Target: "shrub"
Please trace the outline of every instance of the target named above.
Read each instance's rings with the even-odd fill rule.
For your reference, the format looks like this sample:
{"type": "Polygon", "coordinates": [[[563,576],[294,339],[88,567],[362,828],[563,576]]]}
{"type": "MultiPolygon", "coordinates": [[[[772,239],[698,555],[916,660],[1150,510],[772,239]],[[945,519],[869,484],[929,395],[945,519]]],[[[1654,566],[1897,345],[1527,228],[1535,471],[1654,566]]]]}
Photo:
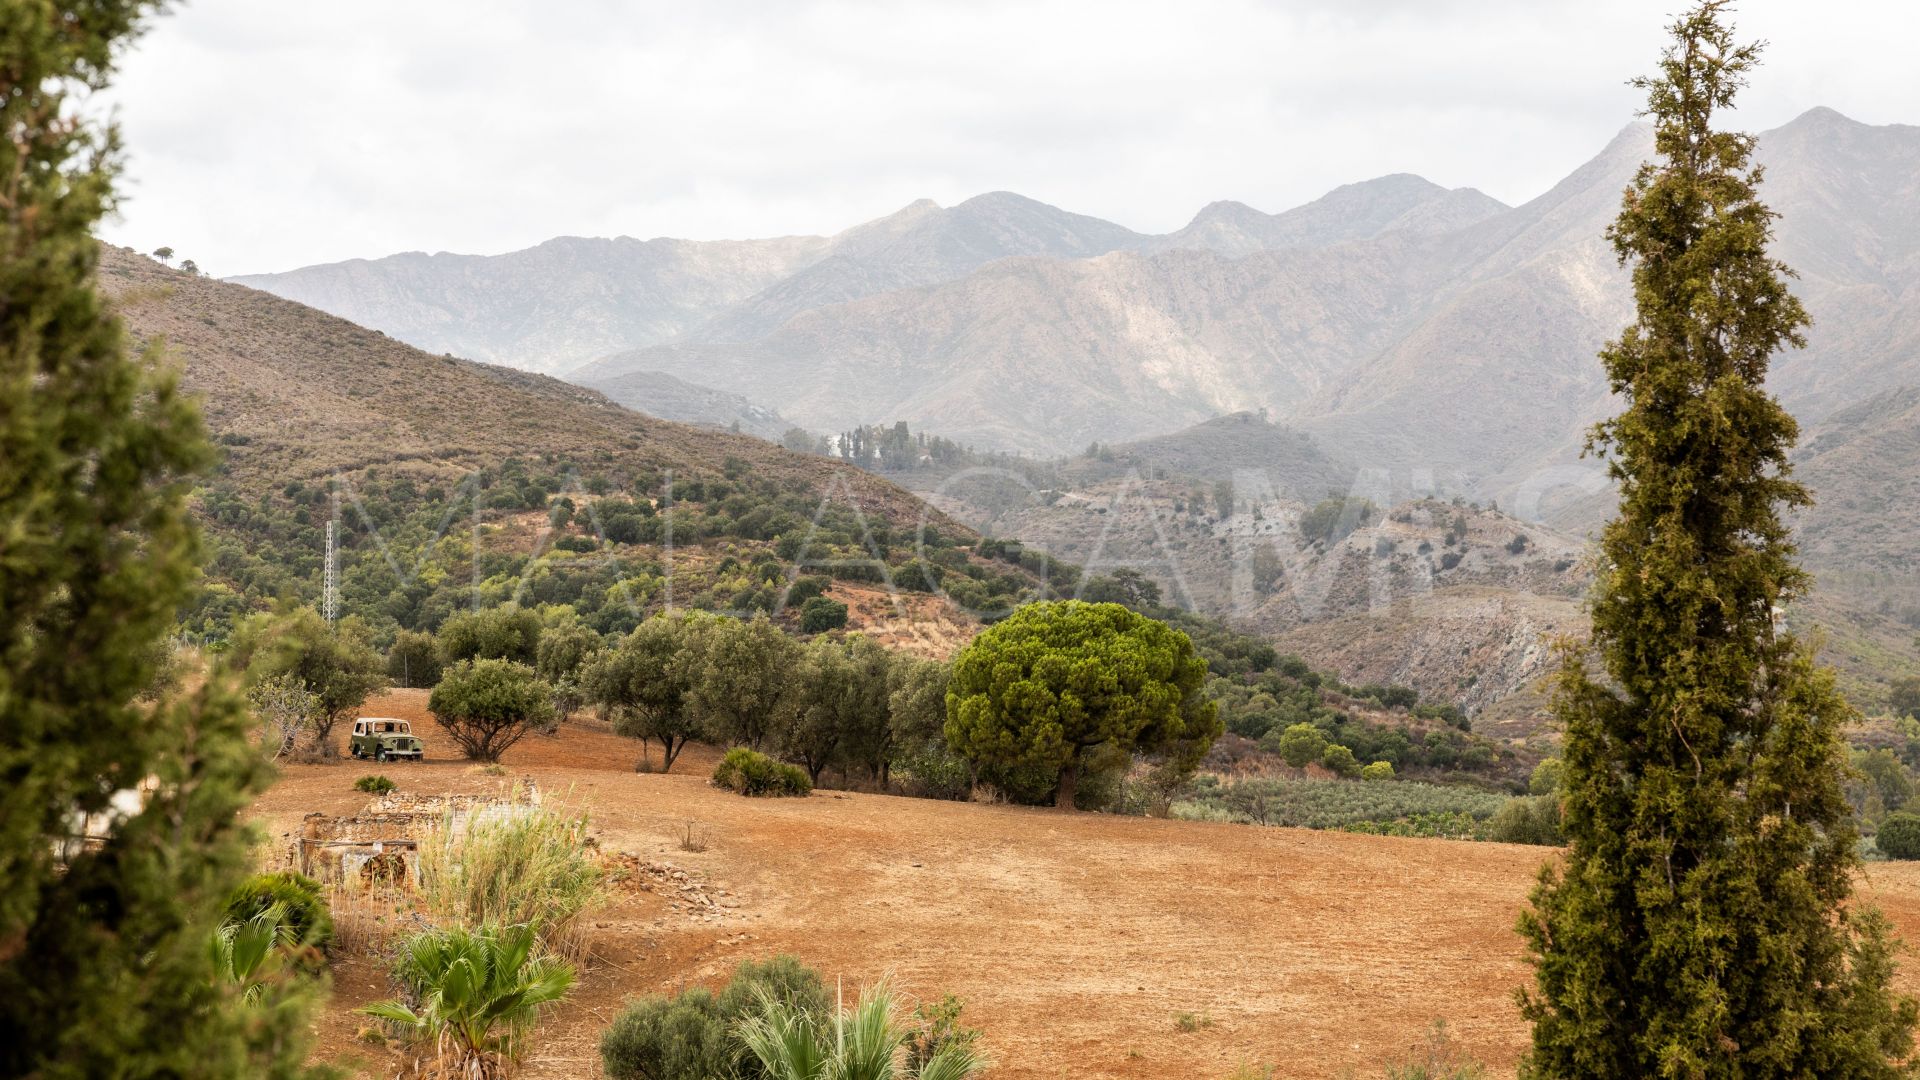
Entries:
{"type": "Polygon", "coordinates": [[[503,1063],[512,1060],[543,1007],[561,999],[574,983],[573,967],[549,956],[533,957],[535,933],[529,926],[487,927],[476,930],[458,927],[421,932],[405,943],[394,969],[395,978],[406,989],[408,1001],[381,1001],[362,1010],[433,1041],[437,1059],[452,1058],[452,1067],[441,1074],[479,1078],[503,1075],[503,1063]]]}
{"type": "Polygon", "coordinates": [[[599,896],[600,873],[586,856],[586,819],[539,807],[514,806],[503,812],[470,814],[461,822],[449,814],[419,841],[420,896],[429,912],[442,918],[467,924],[533,925],[550,948],[570,946],[572,931],[581,912],[599,896]]]}
{"type": "Polygon", "coordinates": [[[795,578],[787,590],[786,602],[790,605],[797,604],[802,605],[815,598],[821,596],[831,583],[831,578],[819,575],[809,575],[795,578]]]}
{"type": "Polygon", "coordinates": [[[231,895],[227,904],[225,920],[228,924],[246,924],[264,912],[277,907],[280,912],[280,924],[287,929],[286,937],[296,943],[324,950],[332,940],[333,926],[321,885],[313,879],[292,870],[254,875],[242,883],[231,895]]]}
{"type": "Polygon", "coordinates": [[[817,633],[845,627],[848,619],[848,608],[846,604],[824,596],[817,596],[805,601],[801,608],[801,630],[806,633],[817,633]]]}
{"type": "Polygon", "coordinates": [[[853,1008],[822,1018],[774,1000],[763,1000],[737,1027],[738,1036],[768,1077],[834,1077],[846,1080],[909,1080],[937,1077],[947,1080],[967,1080],[987,1066],[968,1041],[952,1041],[941,1047],[927,1062],[898,1071],[894,1063],[914,1033],[900,1021],[904,1010],[897,994],[883,982],[864,991],[853,1008]]]}
{"type": "Polygon", "coordinates": [[[1920,859],[1920,814],[1901,811],[1889,814],[1881,823],[1876,836],[1876,844],[1881,852],[1891,859],[1908,860],[1920,859]]]}
{"type": "Polygon", "coordinates": [[[734,747],[724,757],[713,775],[713,783],[747,796],[805,796],[812,791],[812,783],[804,770],[744,747],[734,747]]]}
{"type": "Polygon", "coordinates": [[[1395,775],[1392,763],[1384,760],[1373,762],[1363,767],[1360,772],[1360,778],[1365,781],[1388,781],[1393,779],[1395,775]]]}
{"type": "Polygon", "coordinates": [[[1197,1014],[1190,1011],[1182,1011],[1175,1014],[1175,1026],[1178,1031],[1185,1033],[1192,1033],[1212,1026],[1213,1021],[1209,1013],[1203,1011],[1197,1014]]]}
{"type": "Polygon", "coordinates": [[[914,1025],[908,1036],[906,1046],[906,1062],[909,1076],[922,1077],[929,1075],[927,1065],[939,1058],[953,1054],[956,1049],[976,1058],[975,1048],[980,1036],[980,1031],[962,1025],[959,1020],[964,1004],[956,995],[948,994],[938,1003],[923,1003],[916,1006],[912,1017],[914,1025]]]}
{"type": "Polygon", "coordinates": [[[1454,1045],[1443,1021],[1436,1020],[1430,1029],[1423,1048],[1414,1056],[1387,1067],[1386,1080],[1483,1080],[1486,1074],[1483,1066],[1466,1058],[1454,1045]]]}
{"type": "Polygon", "coordinates": [[[732,1075],[736,1056],[726,1020],[721,1016],[712,993],[703,989],[692,989],[672,998],[654,994],[630,1001],[601,1036],[599,1044],[602,1063],[608,1080],[704,1080],[732,1075]]]}
{"type": "Polygon", "coordinates": [[[1557,846],[1563,843],[1560,825],[1560,811],[1558,799],[1552,796],[1520,796],[1507,800],[1488,822],[1487,838],[1496,842],[1550,846],[1557,846]]]}
{"type": "Polygon", "coordinates": [[[1327,746],[1320,759],[1321,765],[1342,778],[1352,778],[1361,774],[1361,766],[1352,751],[1344,745],[1334,743],[1327,746]]]}
{"type": "Polygon", "coordinates": [[[1556,757],[1549,757],[1541,760],[1530,775],[1529,784],[1529,793],[1538,796],[1557,794],[1562,786],[1564,767],[1562,760],[1556,757]]]}
{"type": "Polygon", "coordinates": [[[744,961],[735,968],[730,982],[717,999],[718,1011],[731,1024],[759,1010],[760,1000],[768,999],[817,1018],[828,1016],[833,1002],[820,975],[792,955],[782,954],[765,961],[744,961]]]}
{"type": "Polygon", "coordinates": [[[355,790],[376,795],[385,795],[395,790],[397,785],[384,775],[367,775],[359,778],[354,784],[355,790]]]}

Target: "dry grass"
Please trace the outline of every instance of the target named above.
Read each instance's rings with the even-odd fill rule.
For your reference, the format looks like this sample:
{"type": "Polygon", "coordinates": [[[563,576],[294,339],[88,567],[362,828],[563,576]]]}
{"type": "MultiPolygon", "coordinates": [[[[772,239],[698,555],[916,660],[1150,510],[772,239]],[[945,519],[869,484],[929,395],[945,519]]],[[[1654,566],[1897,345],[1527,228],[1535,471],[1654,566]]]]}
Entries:
{"type": "Polygon", "coordinates": [[[469,925],[526,923],[536,926],[547,948],[576,960],[584,956],[587,948],[579,916],[601,897],[601,872],[588,855],[586,816],[568,814],[543,806],[508,804],[493,812],[473,812],[461,820],[450,813],[419,842],[420,900],[425,910],[437,919],[469,925]]]}

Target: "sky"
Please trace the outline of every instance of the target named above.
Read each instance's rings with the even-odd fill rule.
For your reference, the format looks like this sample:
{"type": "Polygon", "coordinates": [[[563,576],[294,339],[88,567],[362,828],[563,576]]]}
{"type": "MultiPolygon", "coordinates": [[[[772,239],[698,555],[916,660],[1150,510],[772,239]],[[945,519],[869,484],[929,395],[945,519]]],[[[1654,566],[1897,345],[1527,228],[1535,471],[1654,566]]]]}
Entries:
{"type": "MultiPolygon", "coordinates": [[[[117,114],[129,156],[120,215],[103,229],[108,240],[146,250],[165,244],[220,277],[413,250],[498,254],[560,235],[719,238],[832,233],[927,197],[947,206],[984,191],[1009,190],[1148,233],[1176,230],[1207,202],[1231,198],[1271,212],[1302,204],[1340,184],[1403,171],[1519,203],[1539,194],[1594,154],[1633,116],[1639,100],[1625,80],[1653,68],[1675,0],[1260,0],[945,2],[676,0],[188,0],[160,19],[124,58],[118,83],[88,107],[117,114]]],[[[1742,35],[1772,43],[1737,120],[1760,131],[1823,104],[1867,123],[1920,123],[1920,84],[1911,67],[1920,11],[1910,0],[1748,0],[1735,10],[1742,35]]]]}

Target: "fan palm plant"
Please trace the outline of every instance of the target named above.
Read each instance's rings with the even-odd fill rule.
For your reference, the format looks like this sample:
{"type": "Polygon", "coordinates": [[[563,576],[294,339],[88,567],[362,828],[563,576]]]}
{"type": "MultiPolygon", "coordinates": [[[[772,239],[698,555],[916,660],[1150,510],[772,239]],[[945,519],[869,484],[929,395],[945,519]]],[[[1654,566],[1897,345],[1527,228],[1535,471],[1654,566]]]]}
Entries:
{"type": "Polygon", "coordinates": [[[922,1065],[901,1061],[910,1032],[902,1023],[898,996],[884,981],[865,991],[852,1009],[838,1009],[827,1022],[818,1022],[804,1010],[762,991],[758,1013],[739,1022],[737,1035],[773,1080],[966,1080],[985,1068],[985,1061],[964,1040],[937,1047],[922,1065]]]}
{"type": "Polygon", "coordinates": [[[534,957],[535,932],[527,925],[470,929],[459,927],[424,932],[407,941],[394,970],[412,1002],[393,1000],[367,1006],[363,1012],[435,1039],[436,1055],[444,1065],[451,1058],[450,1074],[467,1080],[492,1080],[503,1075],[519,1049],[517,1045],[538,1017],[541,1007],[559,1000],[573,986],[573,966],[551,957],[534,957]]]}
{"type": "Polygon", "coordinates": [[[251,1004],[261,1002],[281,967],[287,951],[302,944],[294,929],[287,921],[286,906],[277,903],[267,906],[247,919],[224,921],[211,935],[210,952],[217,981],[237,988],[243,1000],[251,1004]]]}

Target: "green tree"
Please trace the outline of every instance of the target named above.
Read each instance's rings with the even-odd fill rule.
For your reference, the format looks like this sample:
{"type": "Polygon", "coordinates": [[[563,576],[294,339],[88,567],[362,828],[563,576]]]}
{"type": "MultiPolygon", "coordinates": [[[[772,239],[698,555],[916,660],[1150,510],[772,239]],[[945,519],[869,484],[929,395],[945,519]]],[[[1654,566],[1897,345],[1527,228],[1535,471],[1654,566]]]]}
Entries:
{"type": "Polygon", "coordinates": [[[848,606],[844,603],[825,596],[815,596],[804,601],[801,606],[800,627],[803,632],[813,634],[845,627],[848,619],[848,606]]]}
{"type": "Polygon", "coordinates": [[[1363,767],[1360,772],[1360,778],[1365,781],[1386,781],[1394,779],[1395,775],[1392,762],[1381,760],[1372,762],[1363,767]]]}
{"type": "Polygon", "coordinates": [[[904,654],[895,654],[889,674],[889,718],[890,738],[895,746],[923,747],[933,744],[945,745],[946,695],[951,674],[951,664],[904,654]]]}
{"type": "Polygon", "coordinates": [[[587,627],[574,622],[544,629],[539,636],[536,649],[535,669],[541,677],[553,683],[576,677],[582,668],[602,648],[603,642],[600,634],[587,627]]]}
{"type": "Polygon", "coordinates": [[[1891,707],[1896,716],[1920,718],[1920,678],[1904,678],[1894,682],[1891,687],[1890,698],[1891,707]]]}
{"type": "Polygon", "coordinates": [[[1354,778],[1360,775],[1362,767],[1350,748],[1338,743],[1328,743],[1319,760],[1322,766],[1342,778],[1354,778]]]}
{"type": "Polygon", "coordinates": [[[803,646],[793,676],[781,741],[783,755],[804,765],[815,786],[828,765],[863,764],[877,780],[883,778],[890,741],[888,723],[890,658],[884,647],[857,633],[842,640],[815,638],[803,646]]]}
{"type": "Polygon", "coordinates": [[[246,667],[251,680],[260,681],[283,675],[296,679],[316,697],[320,706],[313,727],[314,742],[324,755],[334,754],[330,733],[340,720],[357,711],[371,693],[386,686],[385,663],[371,643],[369,631],[359,617],[349,616],[330,626],[314,608],[301,606],[274,614],[263,613],[251,617],[236,628],[233,661],[246,667]]]}
{"type": "Polygon", "coordinates": [[[537,662],[539,640],[543,630],[539,614],[512,603],[482,610],[461,612],[450,617],[441,625],[438,635],[443,659],[448,663],[478,659],[505,659],[532,667],[537,662]]]}
{"type": "Polygon", "coordinates": [[[153,257],[164,264],[169,264],[176,253],[171,246],[161,246],[152,252],[153,257]]]}
{"type": "Polygon", "coordinates": [[[1562,789],[1564,773],[1564,764],[1560,758],[1550,757],[1543,759],[1536,765],[1529,778],[1529,793],[1538,796],[1557,794],[1562,789]]]}
{"type": "Polygon", "coordinates": [[[1605,670],[1598,677],[1570,652],[1561,673],[1554,707],[1565,726],[1562,828],[1571,845],[1559,868],[1545,868],[1522,926],[1537,982],[1521,999],[1534,1036],[1522,1075],[1539,1078],[1891,1077],[1905,1075],[1916,1005],[1890,991],[1891,953],[1883,918],[1847,902],[1858,856],[1842,783],[1846,760],[1839,732],[1851,712],[1809,650],[1773,624],[1772,611],[1806,591],[1781,513],[1810,499],[1787,475],[1796,424],[1763,387],[1772,353],[1801,342],[1806,316],[1767,250],[1774,215],[1757,199],[1752,137],[1714,127],[1757,61],[1758,46],[1737,44],[1718,0],[1708,0],[1678,19],[1658,74],[1636,83],[1647,92],[1658,160],[1639,170],[1608,236],[1631,271],[1638,318],[1600,356],[1625,409],[1593,434],[1620,488],[1620,510],[1601,536],[1602,564],[1592,603],[1593,642],[1605,670]]]}
{"type": "Polygon", "coordinates": [[[533,726],[547,722],[553,716],[552,690],[529,666],[502,659],[464,660],[449,666],[429,698],[429,710],[469,759],[494,763],[533,726]]]}
{"type": "Polygon", "coordinates": [[[1134,568],[1120,568],[1109,574],[1086,578],[1081,584],[1077,598],[1090,603],[1117,603],[1138,611],[1146,611],[1159,606],[1161,601],[1161,591],[1159,585],[1134,568]]]}
{"type": "Polygon", "coordinates": [[[783,699],[790,689],[790,673],[798,652],[798,643],[761,615],[749,621],[721,619],[710,629],[688,696],[688,704],[698,722],[715,740],[760,749],[779,741],[778,725],[783,713],[783,699]]]}
{"type": "Polygon", "coordinates": [[[582,674],[587,698],[608,711],[616,734],[641,740],[643,761],[650,741],[657,739],[663,744],[663,771],[669,771],[686,743],[703,735],[704,730],[690,697],[704,667],[707,634],[719,623],[717,617],[697,613],[650,617],[582,674]]]}
{"type": "Polygon", "coordinates": [[[0,24],[0,431],[0,978],[0,1075],[54,1078],[106,1076],[284,1077],[302,1074],[307,1027],[295,1011],[248,1007],[233,988],[216,982],[210,942],[226,898],[250,861],[242,813],[268,776],[232,677],[217,667],[195,689],[139,700],[155,683],[163,639],[194,593],[199,549],[186,502],[193,476],[213,460],[198,414],[156,346],[130,360],[122,327],[95,290],[96,224],[112,207],[119,141],[86,101],[108,83],[116,59],[157,4],[132,0],[95,0],[85,4],[11,3],[0,24]]]}
{"type": "Polygon", "coordinates": [[[1011,768],[1031,765],[1057,775],[1055,806],[1072,810],[1078,782],[1092,755],[1106,747],[1127,755],[1158,752],[1183,743],[1209,745],[1221,730],[1214,703],[1201,693],[1208,668],[1185,633],[1117,604],[1059,601],[1028,604],[978,636],[956,657],[948,695],[947,739],[953,748],[974,763],[1011,768]]]}
{"type": "Polygon", "coordinates": [[[439,681],[443,668],[437,641],[432,634],[402,629],[398,631],[387,657],[387,675],[395,685],[412,688],[430,688],[439,681]]]}
{"type": "Polygon", "coordinates": [[[1274,749],[1291,767],[1300,768],[1323,757],[1329,744],[1325,734],[1313,723],[1301,722],[1290,725],[1282,731],[1274,743],[1274,749]]]}
{"type": "Polygon", "coordinates": [[[1900,860],[1920,859],[1920,814],[1902,811],[1889,814],[1881,823],[1875,838],[1878,849],[1889,858],[1900,860]]]}

